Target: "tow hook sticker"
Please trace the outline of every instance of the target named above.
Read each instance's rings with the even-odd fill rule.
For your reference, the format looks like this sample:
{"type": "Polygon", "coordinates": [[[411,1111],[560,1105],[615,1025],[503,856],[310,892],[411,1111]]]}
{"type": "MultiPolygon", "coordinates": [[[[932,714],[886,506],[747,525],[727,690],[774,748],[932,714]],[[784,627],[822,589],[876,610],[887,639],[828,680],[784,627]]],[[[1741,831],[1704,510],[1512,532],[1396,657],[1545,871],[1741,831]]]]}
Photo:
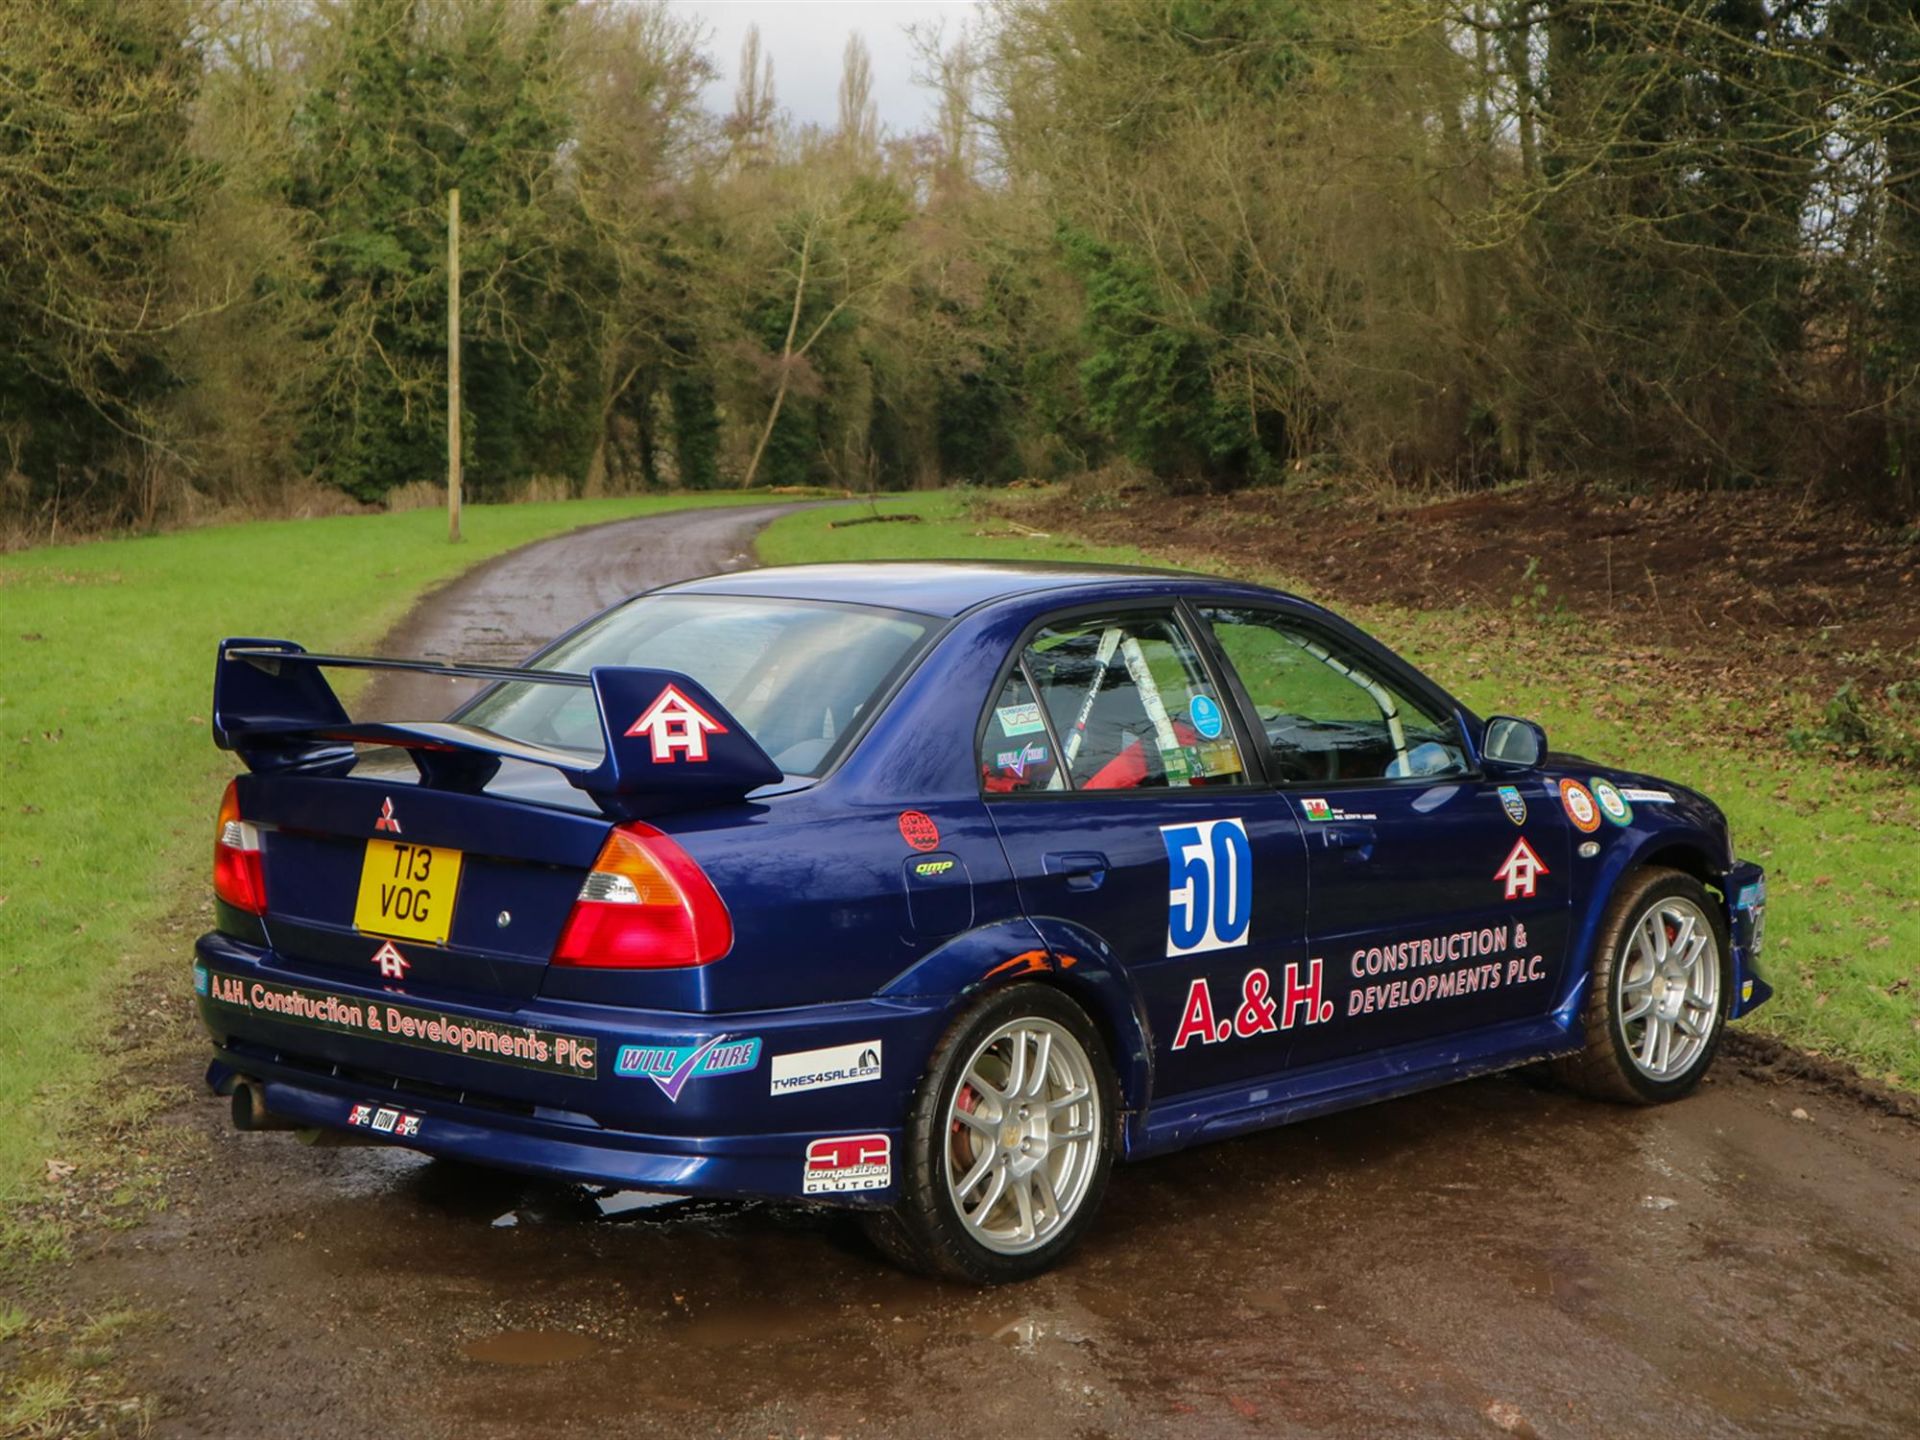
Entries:
{"type": "Polygon", "coordinates": [[[376,1107],[365,1104],[355,1104],[350,1111],[347,1124],[355,1127],[368,1128],[400,1138],[411,1138],[421,1134],[422,1117],[387,1107],[376,1107]]]}

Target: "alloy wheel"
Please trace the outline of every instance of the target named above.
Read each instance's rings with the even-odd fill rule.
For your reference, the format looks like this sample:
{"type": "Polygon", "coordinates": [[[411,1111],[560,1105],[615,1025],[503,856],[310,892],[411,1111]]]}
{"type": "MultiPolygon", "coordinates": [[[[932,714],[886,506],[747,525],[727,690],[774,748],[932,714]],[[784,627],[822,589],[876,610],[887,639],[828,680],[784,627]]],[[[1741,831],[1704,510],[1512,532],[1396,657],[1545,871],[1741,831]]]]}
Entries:
{"type": "Polygon", "coordinates": [[[946,1122],[945,1171],[949,1197],[968,1233],[984,1247],[1005,1255],[1027,1254],[1047,1244],[1075,1215],[1097,1170],[1102,1119],[1098,1086],[1088,1054],[1068,1030],[1048,1018],[1026,1017],[1003,1024],[974,1049],[949,1104],[946,1122]]]}

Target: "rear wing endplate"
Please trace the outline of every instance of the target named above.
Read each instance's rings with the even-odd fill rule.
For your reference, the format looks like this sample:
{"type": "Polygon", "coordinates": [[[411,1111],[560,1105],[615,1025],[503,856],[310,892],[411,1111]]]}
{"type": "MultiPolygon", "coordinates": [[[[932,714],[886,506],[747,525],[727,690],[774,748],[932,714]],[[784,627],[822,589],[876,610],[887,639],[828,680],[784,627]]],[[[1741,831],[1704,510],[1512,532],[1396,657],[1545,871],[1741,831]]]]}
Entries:
{"type": "Polygon", "coordinates": [[[212,724],[214,740],[257,772],[343,773],[353,767],[356,743],[406,748],[429,787],[476,790],[484,786],[507,758],[558,769],[610,816],[619,819],[734,800],[785,777],[761,747],[705,688],[684,673],[641,667],[598,666],[583,674],[479,665],[316,654],[285,640],[229,638],[217,648],[212,724]],[[460,678],[585,688],[593,693],[603,744],[601,756],[527,743],[478,727],[445,721],[359,722],[352,720],[322,673],[328,669],[393,670],[460,678]]]}

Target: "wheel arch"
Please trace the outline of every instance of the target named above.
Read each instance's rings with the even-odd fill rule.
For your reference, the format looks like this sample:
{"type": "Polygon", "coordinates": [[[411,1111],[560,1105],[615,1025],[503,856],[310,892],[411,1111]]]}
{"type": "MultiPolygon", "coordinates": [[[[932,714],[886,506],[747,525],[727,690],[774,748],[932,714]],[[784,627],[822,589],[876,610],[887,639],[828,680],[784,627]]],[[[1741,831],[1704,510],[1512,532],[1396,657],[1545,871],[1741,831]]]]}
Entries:
{"type": "Polygon", "coordinates": [[[1152,1095],[1152,1050],[1137,991],[1105,940],[1083,927],[1051,916],[996,923],[952,938],[896,976],[878,992],[881,998],[942,997],[949,1000],[949,1018],[988,990],[1009,983],[1042,983],[1062,992],[1086,1013],[1109,1051],[1119,1095],[1125,1136],[1129,1144],[1152,1095]]]}
{"type": "Polygon", "coordinates": [[[1722,889],[1724,878],[1711,859],[1704,838],[1661,836],[1636,857],[1633,868],[1661,867],[1675,870],[1690,876],[1711,889],[1722,889]]]}
{"type": "Polygon", "coordinates": [[[1725,891],[1724,868],[1715,862],[1716,846],[1711,834],[1691,825],[1659,828],[1642,835],[1630,835],[1631,842],[1613,846],[1600,857],[1583,905],[1575,911],[1570,939],[1570,959],[1566,984],[1554,1013],[1576,1038],[1595,959],[1594,948],[1603,930],[1606,914],[1622,884],[1633,874],[1651,867],[1669,868],[1692,877],[1711,890],[1725,891]]]}

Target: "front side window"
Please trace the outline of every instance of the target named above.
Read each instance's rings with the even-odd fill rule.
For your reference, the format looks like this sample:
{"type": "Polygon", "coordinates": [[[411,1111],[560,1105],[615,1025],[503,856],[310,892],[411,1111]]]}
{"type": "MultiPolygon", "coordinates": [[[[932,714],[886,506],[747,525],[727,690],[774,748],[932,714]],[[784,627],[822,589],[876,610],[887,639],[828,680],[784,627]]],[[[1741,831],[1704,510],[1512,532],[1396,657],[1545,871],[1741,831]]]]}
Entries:
{"type": "Polygon", "coordinates": [[[1052,625],[1035,635],[987,716],[979,755],[984,788],[990,793],[1056,790],[1157,790],[1238,784],[1245,779],[1241,755],[1226,725],[1224,708],[1190,642],[1172,615],[1163,611],[1052,625]]]}
{"type": "Polygon", "coordinates": [[[1376,675],[1366,657],[1281,615],[1251,609],[1205,608],[1201,613],[1238,673],[1266,733],[1281,780],[1315,784],[1351,780],[1457,776],[1469,773],[1467,754],[1455,719],[1376,675]]]}

